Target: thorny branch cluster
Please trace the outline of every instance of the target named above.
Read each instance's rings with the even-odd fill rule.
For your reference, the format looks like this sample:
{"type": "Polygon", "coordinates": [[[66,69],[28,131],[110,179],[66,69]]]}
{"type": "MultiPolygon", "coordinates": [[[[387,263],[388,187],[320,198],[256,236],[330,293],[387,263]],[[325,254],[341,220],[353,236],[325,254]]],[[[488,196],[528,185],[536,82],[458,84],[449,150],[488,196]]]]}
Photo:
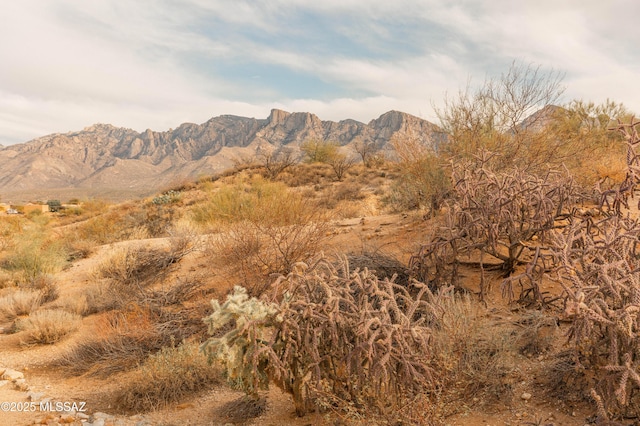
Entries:
{"type": "Polygon", "coordinates": [[[568,336],[573,349],[575,369],[592,371],[589,393],[595,402],[602,419],[640,414],[640,224],[637,219],[625,214],[640,182],[640,157],[638,153],[640,121],[634,119],[626,124],[620,122],[615,129],[623,133],[627,146],[627,171],[625,180],[616,188],[603,191],[596,185],[599,209],[595,212],[575,207],[582,197],[568,173],[550,171],[543,175],[532,175],[517,169],[496,171],[487,166],[489,156],[485,153],[477,157],[475,162],[452,164],[454,198],[450,200],[438,232],[410,261],[410,270],[417,280],[427,283],[433,291],[451,284],[459,284],[460,268],[463,263],[480,267],[480,298],[486,297],[485,270],[492,268],[501,270],[507,276],[502,285],[503,295],[513,300],[534,302],[545,307],[561,299],[572,322],[568,336]],[[565,291],[561,297],[550,298],[539,289],[544,279],[557,281],[565,291]],[[514,274],[518,265],[526,265],[521,273],[514,274]],[[519,284],[519,295],[515,290],[519,284]]]}

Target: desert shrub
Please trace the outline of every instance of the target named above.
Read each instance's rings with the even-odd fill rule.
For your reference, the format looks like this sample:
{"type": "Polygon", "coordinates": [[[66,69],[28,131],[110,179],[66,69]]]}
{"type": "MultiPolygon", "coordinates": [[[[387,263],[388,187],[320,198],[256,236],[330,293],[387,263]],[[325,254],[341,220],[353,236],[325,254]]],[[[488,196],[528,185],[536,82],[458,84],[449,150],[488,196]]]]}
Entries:
{"type": "Polygon", "coordinates": [[[0,252],[8,248],[12,247],[14,240],[13,236],[22,232],[22,226],[23,218],[14,216],[6,216],[0,217],[0,252]]]}
{"type": "Polygon", "coordinates": [[[82,315],[89,315],[114,309],[119,305],[120,297],[115,297],[112,291],[108,280],[96,280],[86,287],[83,292],[82,297],[86,303],[86,307],[81,312],[75,312],[82,315]]]}
{"type": "Polygon", "coordinates": [[[41,296],[39,292],[31,291],[17,290],[8,295],[4,296],[0,299],[0,317],[7,321],[15,320],[18,317],[28,315],[40,306],[41,302],[41,296]]]}
{"type": "Polygon", "coordinates": [[[337,153],[327,161],[331,167],[334,173],[337,180],[342,181],[348,171],[352,169],[355,164],[355,159],[344,154],[340,153],[337,153]]]}
{"type": "Polygon", "coordinates": [[[92,217],[78,224],[75,229],[79,239],[91,241],[100,244],[105,244],[132,239],[144,238],[148,237],[148,216],[144,206],[138,205],[131,203],[126,203],[110,207],[100,214],[93,215],[92,217]]]}
{"type": "Polygon", "coordinates": [[[586,188],[592,188],[595,182],[609,186],[618,184],[624,180],[626,168],[626,146],[623,133],[609,131],[615,119],[627,123],[628,113],[623,105],[608,100],[602,104],[589,103],[578,100],[574,100],[561,108],[556,108],[544,130],[546,139],[539,141],[545,145],[538,150],[554,152],[552,164],[564,164],[575,178],[578,183],[586,188]]]}
{"type": "Polygon", "coordinates": [[[291,147],[282,146],[269,150],[259,150],[256,155],[258,163],[265,169],[265,175],[268,179],[273,180],[286,170],[299,162],[299,156],[291,147]]]}
{"type": "Polygon", "coordinates": [[[328,225],[324,216],[310,205],[301,195],[290,191],[281,183],[259,183],[247,193],[241,193],[234,197],[230,194],[223,199],[217,208],[234,213],[216,214],[222,220],[231,222],[225,227],[225,233],[211,240],[211,252],[223,265],[233,268],[253,294],[260,294],[268,283],[267,277],[273,273],[286,273],[290,271],[293,264],[311,258],[318,252],[320,243],[325,236],[328,225]]]}
{"type": "Polygon", "coordinates": [[[557,151],[551,135],[542,130],[552,115],[564,88],[561,86],[562,76],[559,72],[543,70],[539,67],[514,61],[508,71],[497,77],[489,78],[472,93],[469,87],[460,91],[457,97],[446,97],[443,108],[436,111],[442,128],[447,135],[438,148],[446,157],[460,159],[471,159],[479,151],[486,150],[502,154],[491,159],[491,167],[497,170],[516,167],[532,173],[548,168],[548,164],[559,166],[560,162],[554,162],[557,151]]]}
{"type": "Polygon", "coordinates": [[[60,271],[66,264],[66,254],[63,248],[59,242],[50,240],[43,235],[44,231],[40,229],[35,229],[22,234],[14,235],[15,242],[13,244],[11,252],[3,259],[2,266],[6,269],[21,274],[23,283],[28,283],[37,279],[40,275],[54,273],[60,271]]]}
{"type": "Polygon", "coordinates": [[[43,309],[31,313],[27,318],[20,319],[16,325],[17,332],[22,332],[21,337],[21,341],[24,345],[43,344],[52,344],[58,342],[64,337],[78,329],[81,322],[81,316],[62,310],[43,309]]]}
{"type": "Polygon", "coordinates": [[[62,244],[67,255],[67,262],[73,262],[77,260],[88,258],[94,251],[97,245],[95,241],[80,238],[76,232],[70,232],[66,231],[61,237],[62,244]]]}
{"type": "Polygon", "coordinates": [[[300,150],[304,153],[306,162],[313,163],[328,163],[335,158],[338,153],[339,143],[316,139],[310,139],[300,144],[300,150]]]}
{"type": "Polygon", "coordinates": [[[375,165],[376,159],[375,157],[380,149],[373,140],[367,140],[363,138],[357,138],[352,145],[352,149],[361,159],[363,164],[367,169],[375,165]]]}
{"type": "Polygon", "coordinates": [[[42,304],[46,303],[51,302],[57,299],[59,295],[58,290],[58,286],[55,279],[53,275],[47,274],[43,274],[36,277],[22,287],[25,288],[39,291],[40,295],[40,300],[42,304]]]}
{"type": "Polygon", "coordinates": [[[442,159],[438,157],[432,146],[425,145],[421,139],[408,134],[401,134],[394,136],[391,142],[394,148],[400,168],[400,177],[394,181],[389,194],[385,201],[397,211],[402,211],[423,208],[427,208],[432,216],[437,212],[443,202],[449,195],[451,188],[451,182],[446,170],[442,163],[442,159]]]}
{"type": "Polygon", "coordinates": [[[295,187],[324,184],[331,179],[331,177],[334,173],[329,165],[324,163],[301,163],[303,164],[298,164],[289,169],[288,172],[281,175],[280,180],[290,187],[295,187]]]}
{"type": "Polygon", "coordinates": [[[176,347],[166,347],[151,355],[145,360],[143,365],[128,378],[128,383],[119,390],[116,399],[117,404],[127,410],[135,412],[155,410],[180,402],[221,382],[221,374],[209,365],[206,358],[198,350],[198,345],[184,343],[176,347]]]}
{"type": "MultiPolygon", "coordinates": [[[[477,255],[480,268],[480,293],[483,297],[486,290],[484,276],[485,256],[489,255],[499,261],[499,267],[505,276],[509,276],[518,264],[528,263],[534,257],[527,242],[534,239],[544,242],[552,230],[563,225],[557,221],[570,217],[573,205],[577,199],[572,179],[564,173],[550,171],[541,176],[529,174],[519,169],[497,172],[486,166],[488,158],[484,154],[474,163],[461,162],[453,165],[454,198],[448,207],[441,230],[410,259],[410,268],[417,279],[434,287],[458,283],[458,268],[461,255],[477,255]]],[[[505,282],[506,294],[512,296],[513,282],[505,282]]],[[[537,286],[537,281],[533,278],[529,284],[537,286]]]]}
{"type": "Polygon", "coordinates": [[[114,299],[114,306],[124,306],[133,298],[139,297],[145,292],[145,288],[165,277],[174,265],[178,262],[190,251],[189,239],[172,239],[169,249],[144,247],[124,248],[116,251],[108,258],[98,265],[95,271],[96,278],[108,280],[110,297],[114,299]]]}
{"type": "Polygon", "coordinates": [[[274,295],[268,303],[249,297],[243,288],[237,287],[223,305],[212,300],[213,314],[206,319],[212,334],[232,320],[236,326],[223,336],[209,339],[201,348],[223,365],[230,379],[239,382],[245,391],[254,394],[271,380],[293,396],[297,414],[304,415],[313,405],[340,411],[383,412],[396,409],[406,398],[434,387],[434,376],[427,364],[430,354],[428,322],[432,319],[432,310],[427,300],[430,294],[426,286],[422,286],[416,298],[412,297],[407,289],[389,280],[381,281],[367,270],[351,272],[346,264],[338,272],[329,262],[321,261],[313,267],[298,263],[295,270],[275,283],[274,295]]]}

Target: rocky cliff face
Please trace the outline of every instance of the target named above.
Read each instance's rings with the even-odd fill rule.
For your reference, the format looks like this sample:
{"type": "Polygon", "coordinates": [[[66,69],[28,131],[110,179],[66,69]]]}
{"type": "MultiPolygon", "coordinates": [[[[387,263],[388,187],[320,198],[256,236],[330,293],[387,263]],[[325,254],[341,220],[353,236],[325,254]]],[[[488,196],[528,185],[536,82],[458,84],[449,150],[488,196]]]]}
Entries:
{"type": "Polygon", "coordinates": [[[427,143],[437,143],[439,134],[437,126],[419,118],[397,111],[391,111],[366,124],[353,120],[344,120],[339,122],[323,121],[313,114],[304,112],[291,113],[274,109],[266,120],[228,115],[216,117],[202,124],[184,123],[174,130],[159,132],[148,130],[142,133],[105,124],[96,124],[78,132],[48,135],[25,143],[0,148],[0,197],[19,199],[54,198],[59,191],[72,190],[74,194],[97,195],[122,191],[138,195],[153,192],[170,183],[216,172],[230,165],[235,152],[241,152],[245,155],[263,144],[296,146],[311,138],[334,141],[346,146],[356,138],[373,142],[383,148],[396,133],[408,133],[421,138],[427,143]]]}

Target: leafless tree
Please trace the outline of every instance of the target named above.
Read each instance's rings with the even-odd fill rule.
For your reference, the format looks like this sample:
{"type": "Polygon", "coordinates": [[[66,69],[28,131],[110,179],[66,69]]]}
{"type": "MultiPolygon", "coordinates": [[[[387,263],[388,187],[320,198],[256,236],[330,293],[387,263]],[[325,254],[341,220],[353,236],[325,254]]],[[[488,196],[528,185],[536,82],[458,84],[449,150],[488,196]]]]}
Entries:
{"type": "Polygon", "coordinates": [[[444,108],[435,108],[444,131],[450,136],[443,148],[449,155],[469,158],[483,148],[503,155],[493,159],[501,161],[500,167],[515,165],[531,170],[545,165],[548,155],[533,155],[537,152],[529,152],[529,147],[539,147],[538,139],[546,137],[545,133],[539,131],[540,127],[548,117],[545,113],[534,114],[557,103],[565,88],[561,87],[562,74],[553,71],[545,72],[539,67],[513,62],[507,73],[495,78],[488,79],[478,90],[472,93],[469,86],[455,98],[446,98],[444,108]]]}
{"type": "Polygon", "coordinates": [[[279,147],[273,150],[262,150],[257,155],[258,161],[266,169],[266,177],[272,180],[285,170],[299,162],[299,155],[296,155],[295,150],[289,147],[279,147]]]}
{"type": "Polygon", "coordinates": [[[378,150],[378,148],[373,140],[363,138],[359,137],[353,143],[352,148],[360,157],[365,167],[371,167],[371,158],[378,150]]]}

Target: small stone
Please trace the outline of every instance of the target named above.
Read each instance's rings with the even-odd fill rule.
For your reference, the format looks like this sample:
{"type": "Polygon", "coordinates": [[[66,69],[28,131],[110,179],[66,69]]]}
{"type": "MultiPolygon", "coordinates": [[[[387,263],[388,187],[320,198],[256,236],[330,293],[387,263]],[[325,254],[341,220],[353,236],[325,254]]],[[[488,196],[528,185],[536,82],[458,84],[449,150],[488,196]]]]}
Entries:
{"type": "Polygon", "coordinates": [[[27,395],[28,400],[33,402],[37,402],[41,401],[44,396],[44,393],[42,392],[36,392],[30,391],[32,392],[28,392],[27,395]]]}
{"type": "Polygon", "coordinates": [[[93,414],[93,418],[96,419],[109,419],[113,418],[113,416],[102,412],[96,412],[93,414]]]}
{"type": "Polygon", "coordinates": [[[74,416],[68,415],[64,415],[60,417],[59,422],[65,424],[73,423],[75,420],[74,416]]]}
{"type": "Polygon", "coordinates": [[[29,386],[24,379],[18,379],[14,381],[14,387],[16,390],[23,391],[27,391],[29,390],[29,386]]]}
{"type": "Polygon", "coordinates": [[[80,412],[76,414],[76,417],[81,420],[87,420],[91,417],[90,416],[84,413],[80,412]]]}
{"type": "Polygon", "coordinates": [[[4,380],[14,381],[16,380],[23,379],[24,377],[23,373],[20,372],[15,370],[9,369],[5,369],[5,370],[0,378],[4,380]]]}
{"type": "Polygon", "coordinates": [[[521,398],[522,400],[527,401],[531,399],[532,395],[530,393],[526,392],[524,392],[523,394],[522,392],[521,398]]]}

